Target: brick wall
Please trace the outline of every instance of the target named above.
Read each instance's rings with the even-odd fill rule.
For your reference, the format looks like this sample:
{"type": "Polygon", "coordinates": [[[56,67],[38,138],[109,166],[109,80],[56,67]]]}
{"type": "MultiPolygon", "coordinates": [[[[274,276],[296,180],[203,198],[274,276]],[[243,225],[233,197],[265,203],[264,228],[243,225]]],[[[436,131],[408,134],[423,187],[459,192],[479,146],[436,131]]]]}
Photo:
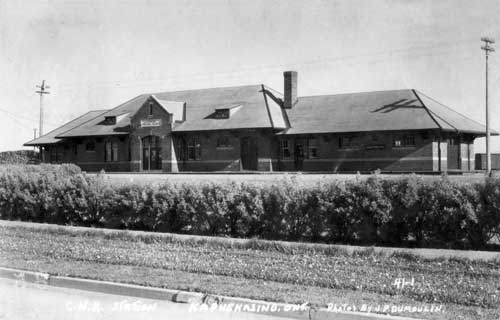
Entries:
{"type": "Polygon", "coordinates": [[[79,166],[85,171],[98,171],[102,170],[109,171],[130,171],[129,152],[129,141],[128,136],[110,136],[108,137],[92,137],[69,139],[56,145],[49,146],[45,152],[45,162],[58,163],[73,163],[79,166]],[[115,161],[105,161],[105,143],[109,141],[117,144],[118,148],[118,159],[115,161]],[[87,150],[87,144],[91,143],[95,146],[93,150],[87,150]],[[53,150],[56,150],[54,154],[53,150]]]}
{"type": "MultiPolygon", "coordinates": [[[[257,142],[257,171],[329,171],[333,172],[354,171],[373,171],[379,169],[383,171],[447,171],[447,138],[446,134],[440,136],[437,132],[402,132],[377,132],[350,134],[327,134],[296,136],[276,136],[274,132],[266,129],[244,130],[220,130],[184,133],[172,133],[171,117],[161,106],[157,105],[154,99],[149,99],[131,120],[132,134],[125,136],[117,136],[73,139],[49,148],[45,151],[46,163],[51,161],[51,148],[56,148],[62,155],[59,162],[76,164],[86,171],[142,171],[142,138],[151,135],[159,137],[161,146],[162,170],[166,172],[189,171],[197,172],[212,171],[242,171],[241,155],[241,140],[246,137],[254,138],[257,142]],[[199,159],[187,159],[187,143],[193,137],[198,137],[201,146],[199,159]],[[118,144],[118,160],[110,162],[105,161],[105,144],[108,140],[118,144]],[[414,136],[414,146],[393,146],[394,137],[414,136]],[[286,159],[280,158],[280,139],[289,139],[290,157],[286,159]],[[156,127],[142,127],[141,120],[160,119],[163,125],[156,127]],[[340,139],[346,136],[354,136],[357,140],[355,146],[341,145],[340,139]],[[295,144],[303,144],[304,157],[300,163],[296,161],[295,144]],[[307,142],[312,138],[316,140],[317,157],[311,157],[307,142]],[[86,144],[92,142],[96,145],[93,151],[86,150],[86,144]],[[152,114],[150,114],[150,103],[152,103],[152,114]],[[223,145],[218,144],[221,140],[225,141],[223,145]]],[[[474,170],[473,137],[461,137],[460,152],[460,171],[474,170]]]]}
{"type": "Polygon", "coordinates": [[[180,133],[175,133],[174,143],[178,166],[180,171],[241,171],[241,139],[245,137],[252,137],[257,140],[258,156],[257,162],[259,171],[272,171],[272,163],[271,154],[273,150],[272,145],[273,136],[272,132],[264,130],[218,130],[220,131],[180,133]],[[187,143],[194,137],[200,140],[201,154],[199,160],[188,159],[187,143]],[[222,145],[218,146],[218,141],[224,141],[226,145],[222,145]]]}
{"type": "Polygon", "coordinates": [[[294,145],[298,142],[303,141],[305,157],[303,161],[303,171],[331,171],[335,172],[350,171],[373,171],[379,169],[385,171],[434,171],[433,155],[435,147],[432,134],[423,132],[377,132],[372,133],[346,134],[327,134],[287,137],[290,141],[290,147],[291,156],[287,159],[280,159],[278,163],[278,170],[285,171],[293,171],[297,168],[294,145]],[[413,135],[415,139],[415,146],[409,146],[393,147],[393,140],[395,136],[404,136],[413,135]],[[308,137],[316,139],[318,157],[313,159],[308,157],[307,142],[308,137]],[[356,136],[358,147],[341,147],[339,140],[343,136],[356,136]]]}
{"type": "MultiPolygon", "coordinates": [[[[434,171],[445,171],[449,170],[448,165],[448,138],[452,137],[456,137],[456,133],[443,133],[440,137],[436,136],[433,146],[434,171]],[[440,164],[438,163],[440,158],[440,164]]],[[[474,146],[474,137],[470,135],[465,135],[465,134],[458,137],[460,141],[459,150],[459,157],[460,155],[459,165],[460,167],[456,170],[465,171],[470,171],[475,169],[474,146]]]]}
{"type": "Polygon", "coordinates": [[[116,171],[130,171],[129,154],[129,140],[128,136],[123,136],[119,137],[115,136],[106,137],[86,138],[78,139],[76,160],[72,160],[85,171],[98,171],[103,170],[111,172],[116,171]],[[107,142],[116,143],[118,147],[118,159],[115,161],[105,161],[105,145],[107,142]],[[87,144],[89,143],[94,143],[95,147],[94,151],[86,150],[87,144]]]}
{"type": "Polygon", "coordinates": [[[131,171],[142,171],[142,139],[147,136],[160,136],[162,165],[162,171],[168,172],[175,171],[177,167],[174,160],[172,162],[172,137],[171,133],[172,125],[172,118],[154,99],[150,97],[137,112],[131,120],[130,149],[131,147],[130,168],[131,171]],[[141,120],[161,120],[161,126],[155,127],[145,127],[141,126],[141,120]],[[150,114],[150,103],[152,106],[152,114],[150,114]]]}
{"type": "MultiPolygon", "coordinates": [[[[485,170],[486,168],[486,156],[485,152],[480,154],[475,154],[475,170],[485,170]]],[[[491,153],[491,168],[494,170],[500,170],[500,154],[491,153]]]]}
{"type": "Polygon", "coordinates": [[[131,134],[127,135],[100,137],[90,137],[70,139],[59,144],[48,147],[45,153],[45,162],[74,163],[81,167],[85,171],[99,171],[103,169],[106,171],[142,171],[142,148],[141,139],[150,135],[159,136],[161,145],[162,171],[177,171],[176,161],[175,155],[172,162],[172,153],[173,151],[171,133],[171,117],[153,98],[149,98],[134,116],[131,120],[131,134]],[[108,141],[118,144],[118,159],[111,161],[105,161],[105,145],[108,141]],[[154,120],[159,119],[162,125],[157,127],[141,127],[141,120],[154,120]],[[51,150],[56,148],[60,152],[60,156],[56,162],[51,156],[51,150]],[[87,145],[89,142],[94,144],[94,150],[87,150],[87,145]],[[150,104],[152,113],[150,115],[150,104]]]}

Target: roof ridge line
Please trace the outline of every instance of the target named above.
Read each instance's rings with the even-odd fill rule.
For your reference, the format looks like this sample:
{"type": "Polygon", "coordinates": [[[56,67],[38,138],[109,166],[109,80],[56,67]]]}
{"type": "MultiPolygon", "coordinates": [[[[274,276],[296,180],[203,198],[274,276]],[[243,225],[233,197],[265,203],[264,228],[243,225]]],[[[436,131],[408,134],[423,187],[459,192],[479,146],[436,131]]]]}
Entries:
{"type": "Polygon", "coordinates": [[[460,115],[469,120],[474,122],[479,125],[484,126],[484,124],[482,124],[479,122],[475,120],[470,118],[462,113],[461,113],[446,105],[427,95],[420,91],[416,90],[418,93],[423,95],[433,101],[448,109],[449,110],[454,112],[460,115]]]}
{"type": "Polygon", "coordinates": [[[233,88],[252,87],[261,87],[261,84],[247,84],[249,85],[229,86],[221,86],[209,88],[202,88],[186,89],[171,91],[165,91],[159,92],[147,93],[141,94],[144,95],[155,95],[169,93],[176,93],[192,91],[210,90],[217,89],[229,89],[233,88]]]}
{"type": "MultiPolygon", "coordinates": [[[[424,109],[425,109],[429,116],[436,124],[439,128],[441,130],[443,129],[441,125],[439,123],[434,117],[432,114],[434,113],[429,110],[429,109],[423,102],[417,93],[417,90],[413,89],[411,89],[413,93],[417,98],[422,105],[424,109]]],[[[451,127],[454,127],[456,131],[457,129],[453,126],[451,127]]],[[[441,120],[445,121],[442,119],[441,119],[441,120]]]]}
{"type": "Polygon", "coordinates": [[[273,121],[271,113],[267,99],[265,85],[263,84],[261,84],[261,90],[264,100],[267,113],[270,123],[271,126],[274,130],[274,121],[273,121]]]}
{"type": "Polygon", "coordinates": [[[447,124],[451,127],[454,128],[455,131],[459,132],[460,130],[456,127],[441,116],[436,113],[436,112],[429,110],[430,114],[431,113],[438,118],[447,124]]]}
{"type": "Polygon", "coordinates": [[[384,92],[405,91],[410,91],[414,89],[403,88],[405,89],[398,89],[382,90],[364,91],[350,92],[344,93],[328,94],[314,95],[302,96],[298,96],[299,99],[302,98],[323,97],[330,96],[332,96],[349,95],[358,94],[377,93],[384,92]]]}
{"type": "Polygon", "coordinates": [[[272,92],[270,93],[277,93],[282,96],[283,96],[283,93],[266,85],[264,84],[261,85],[267,90],[272,92]]]}
{"type": "MultiPolygon", "coordinates": [[[[166,100],[162,100],[158,98],[155,94],[151,94],[150,97],[155,100],[155,102],[159,104],[164,111],[168,114],[172,114],[173,116],[173,113],[170,113],[168,109],[166,107],[162,102],[170,102],[166,100]]],[[[142,106],[136,110],[136,111],[132,116],[132,117],[140,110],[142,106]]],[[[182,103],[186,104],[186,102],[182,102],[182,103]]],[[[178,101],[180,102],[182,101],[178,101]]],[[[147,99],[146,100],[147,102],[147,99]]]]}
{"type": "Polygon", "coordinates": [[[151,96],[153,94],[140,94],[126,101],[111,109],[108,109],[108,112],[110,112],[121,107],[126,104],[140,97],[146,96],[149,95],[151,96]]]}
{"type": "MultiPolygon", "coordinates": [[[[163,104],[161,103],[160,99],[157,98],[155,94],[152,94],[148,96],[151,97],[153,99],[164,108],[163,104]]],[[[138,112],[140,108],[136,111],[137,112],[138,112]]]]}

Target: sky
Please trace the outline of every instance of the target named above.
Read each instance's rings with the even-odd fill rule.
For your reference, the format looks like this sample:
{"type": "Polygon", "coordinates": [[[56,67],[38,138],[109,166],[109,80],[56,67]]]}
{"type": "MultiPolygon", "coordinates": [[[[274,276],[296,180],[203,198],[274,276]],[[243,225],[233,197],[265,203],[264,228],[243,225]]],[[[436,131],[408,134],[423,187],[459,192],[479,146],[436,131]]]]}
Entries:
{"type": "MultiPolygon", "coordinates": [[[[282,72],[289,69],[298,71],[298,96],[413,88],[426,94],[479,122],[485,123],[485,59],[480,37],[487,36],[500,40],[500,30],[497,19],[500,13],[500,0],[462,1],[458,0],[426,1],[409,0],[333,1],[243,1],[221,0],[193,1],[103,1],[75,0],[32,1],[0,0],[0,151],[23,149],[22,144],[33,138],[33,129],[38,128],[39,96],[34,92],[43,79],[50,87],[50,94],[44,96],[45,117],[44,132],[51,130],[90,110],[109,109],[142,93],[252,84],[264,84],[279,91],[283,90],[282,72]]],[[[500,131],[500,51],[490,55],[490,92],[491,126],[500,131]]],[[[500,152],[500,138],[492,138],[492,152],[500,152]]],[[[475,152],[484,152],[484,139],[476,139],[475,152]]]]}

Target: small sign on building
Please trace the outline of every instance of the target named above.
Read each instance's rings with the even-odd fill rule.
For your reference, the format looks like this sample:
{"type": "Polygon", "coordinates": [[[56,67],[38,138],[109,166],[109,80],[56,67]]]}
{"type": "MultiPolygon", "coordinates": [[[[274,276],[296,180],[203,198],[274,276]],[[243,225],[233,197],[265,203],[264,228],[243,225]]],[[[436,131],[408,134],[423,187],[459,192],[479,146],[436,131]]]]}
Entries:
{"type": "Polygon", "coordinates": [[[141,120],[140,125],[141,123],[141,127],[157,127],[161,126],[161,119],[144,119],[146,120],[141,120]]]}

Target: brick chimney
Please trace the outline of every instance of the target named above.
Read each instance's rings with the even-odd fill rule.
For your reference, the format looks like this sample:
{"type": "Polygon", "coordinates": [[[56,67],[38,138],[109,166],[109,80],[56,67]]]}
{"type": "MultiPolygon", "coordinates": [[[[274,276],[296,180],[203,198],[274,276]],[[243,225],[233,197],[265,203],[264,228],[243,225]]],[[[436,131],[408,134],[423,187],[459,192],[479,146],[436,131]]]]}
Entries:
{"type": "Polygon", "coordinates": [[[284,100],[283,107],[287,109],[290,109],[296,104],[297,100],[297,76],[298,76],[296,71],[286,71],[283,73],[284,77],[284,100]]]}

